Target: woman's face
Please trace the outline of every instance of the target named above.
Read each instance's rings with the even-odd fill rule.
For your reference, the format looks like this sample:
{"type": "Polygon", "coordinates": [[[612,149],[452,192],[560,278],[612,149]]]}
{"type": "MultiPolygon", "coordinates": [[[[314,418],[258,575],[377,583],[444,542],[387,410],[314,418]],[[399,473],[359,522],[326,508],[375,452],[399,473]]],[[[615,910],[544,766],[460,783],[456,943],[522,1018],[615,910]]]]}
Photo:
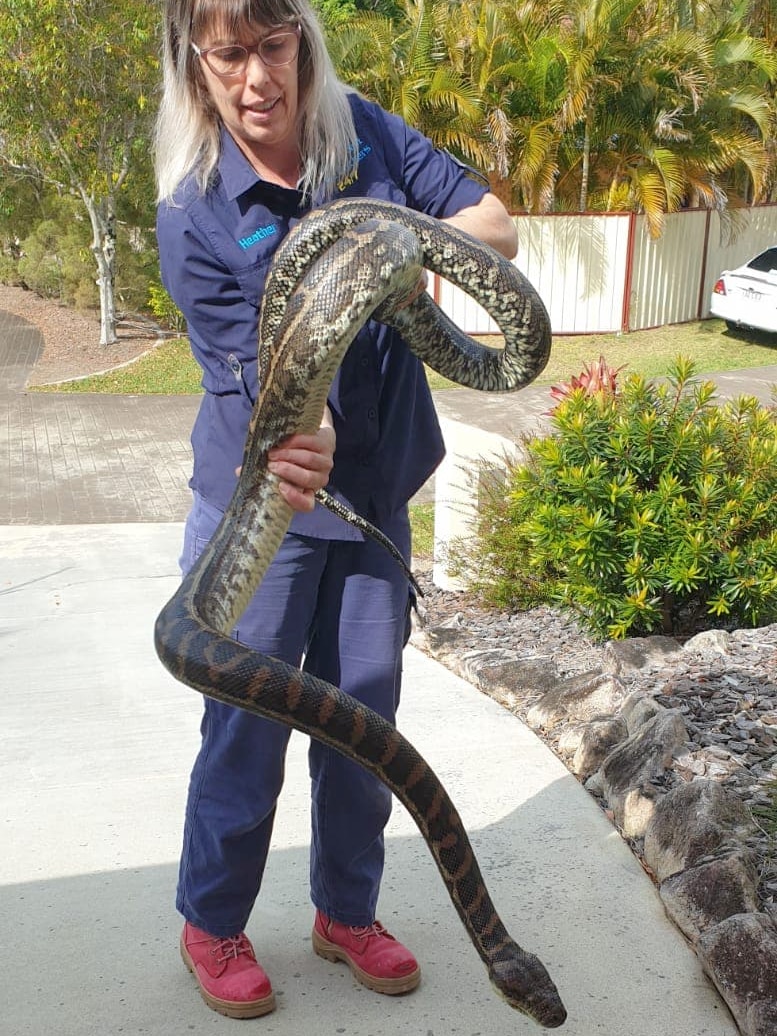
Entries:
{"type": "Polygon", "coordinates": [[[201,50],[233,44],[251,48],[245,73],[228,77],[218,76],[201,57],[200,64],[206,85],[213,103],[224,125],[250,160],[257,159],[260,165],[267,166],[287,156],[296,155],[298,150],[297,129],[298,101],[298,55],[288,64],[270,67],[263,62],[256,50],[257,44],[281,31],[293,32],[296,26],[264,27],[253,23],[245,25],[236,37],[227,38],[215,28],[195,42],[201,50]]]}

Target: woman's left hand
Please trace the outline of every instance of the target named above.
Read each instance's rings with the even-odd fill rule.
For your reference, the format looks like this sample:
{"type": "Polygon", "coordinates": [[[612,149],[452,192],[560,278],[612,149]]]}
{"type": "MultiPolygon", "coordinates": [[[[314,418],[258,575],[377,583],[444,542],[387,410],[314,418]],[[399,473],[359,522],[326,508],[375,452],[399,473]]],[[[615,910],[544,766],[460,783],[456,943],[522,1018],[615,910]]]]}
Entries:
{"type": "Polygon", "coordinates": [[[426,269],[422,269],[420,276],[413,289],[403,298],[396,305],[396,309],[400,310],[407,307],[427,290],[428,284],[428,274],[426,269]]]}

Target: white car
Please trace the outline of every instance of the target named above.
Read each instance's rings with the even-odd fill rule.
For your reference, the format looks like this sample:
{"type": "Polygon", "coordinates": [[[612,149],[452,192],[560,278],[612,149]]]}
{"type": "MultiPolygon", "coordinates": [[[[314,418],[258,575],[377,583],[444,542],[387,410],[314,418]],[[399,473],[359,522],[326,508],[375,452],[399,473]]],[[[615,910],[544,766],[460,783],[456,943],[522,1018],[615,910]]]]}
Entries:
{"type": "Polygon", "coordinates": [[[710,304],[711,314],[726,321],[727,326],[731,329],[743,327],[777,333],[777,246],[773,246],[760,253],[743,265],[731,271],[723,271],[713,287],[710,304]]]}

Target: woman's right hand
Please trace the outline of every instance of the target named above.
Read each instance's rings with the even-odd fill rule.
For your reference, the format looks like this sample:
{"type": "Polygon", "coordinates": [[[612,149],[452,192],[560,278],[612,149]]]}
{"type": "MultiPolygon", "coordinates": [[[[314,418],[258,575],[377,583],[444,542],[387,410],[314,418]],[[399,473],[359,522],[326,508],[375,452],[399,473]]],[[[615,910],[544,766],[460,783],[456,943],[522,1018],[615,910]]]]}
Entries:
{"type": "MultiPolygon", "coordinates": [[[[326,406],[320,427],[314,435],[295,434],[289,437],[277,446],[268,451],[268,470],[280,479],[278,488],[285,501],[296,511],[312,511],[315,505],[315,492],[327,485],[333,465],[336,439],[331,412],[326,406]]],[[[242,469],[238,467],[235,474],[239,477],[242,469]]]]}
{"type": "Polygon", "coordinates": [[[278,488],[286,503],[296,511],[312,511],[315,505],[314,493],[327,485],[333,465],[336,441],[333,427],[323,424],[314,435],[293,435],[268,452],[268,470],[280,479],[278,488]]]}

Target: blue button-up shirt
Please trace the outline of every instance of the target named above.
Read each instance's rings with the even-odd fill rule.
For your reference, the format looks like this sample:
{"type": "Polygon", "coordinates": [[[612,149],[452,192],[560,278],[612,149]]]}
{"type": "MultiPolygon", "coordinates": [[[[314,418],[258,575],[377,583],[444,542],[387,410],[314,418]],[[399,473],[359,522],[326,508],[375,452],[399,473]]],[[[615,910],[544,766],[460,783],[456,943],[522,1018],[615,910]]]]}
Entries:
{"type": "MultiPolygon", "coordinates": [[[[203,371],[204,396],[192,433],[194,463],[191,487],[219,508],[226,508],[236,485],[235,469],[241,462],[252,406],[258,391],[257,356],[258,314],[269,264],[283,237],[305,213],[301,192],[263,181],[225,130],[217,173],[204,195],[190,178],[181,185],[172,204],[160,204],[157,229],[163,283],[187,320],[192,350],[203,371]]],[[[357,335],[340,367],[328,396],[338,443],[329,489],[355,511],[379,523],[400,509],[426,481],[444,456],[442,438],[422,365],[394,330],[372,321],[357,335]]],[[[395,202],[442,219],[478,202],[487,189],[471,172],[395,116],[354,94],[351,101],[359,143],[358,170],[350,181],[339,185],[338,197],[367,196],[395,202]]],[[[312,513],[296,514],[291,528],[301,534],[338,539],[358,539],[362,535],[318,505],[312,513]]]]}

